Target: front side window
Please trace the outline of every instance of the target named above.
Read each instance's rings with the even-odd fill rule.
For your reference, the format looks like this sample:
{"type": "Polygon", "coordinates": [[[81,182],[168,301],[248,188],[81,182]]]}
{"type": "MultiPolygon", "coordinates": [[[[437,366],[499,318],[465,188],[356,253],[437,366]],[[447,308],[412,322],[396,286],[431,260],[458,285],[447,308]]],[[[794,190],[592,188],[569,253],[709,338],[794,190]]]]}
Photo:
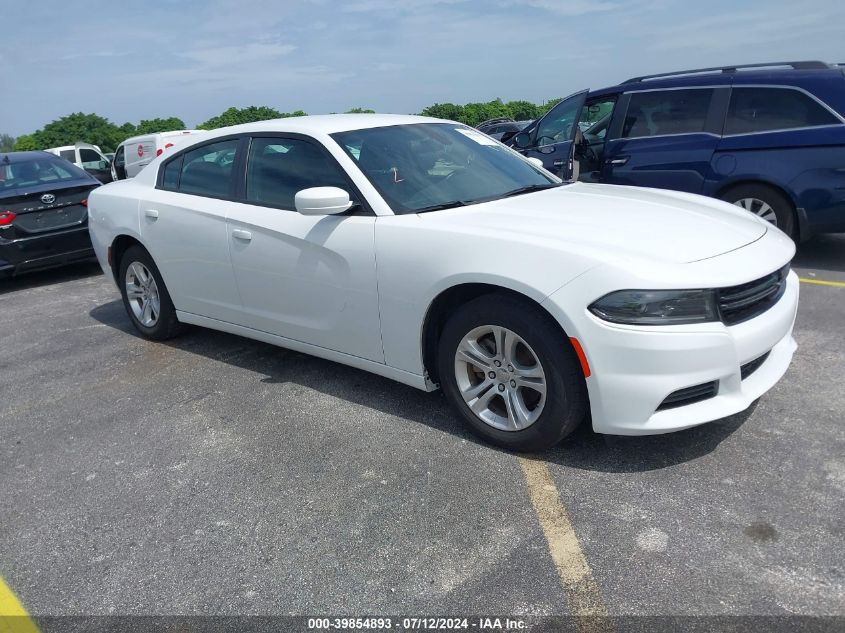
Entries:
{"type": "Polygon", "coordinates": [[[733,88],[723,134],[727,135],[811,127],[841,123],[841,121],[828,110],[809,96],[797,90],[782,88],[750,87],[746,88],[733,88]]]}
{"type": "Polygon", "coordinates": [[[91,149],[85,148],[80,148],[80,160],[81,164],[84,169],[105,169],[107,166],[107,161],[97,152],[91,149]]]}
{"type": "MultiPolygon", "coordinates": [[[[205,145],[185,153],[182,157],[182,165],[179,177],[178,190],[183,193],[213,197],[226,197],[232,194],[235,179],[234,166],[239,140],[231,139],[205,145]]],[[[163,185],[167,187],[172,181],[172,176],[168,178],[168,170],[174,161],[165,168],[165,172],[163,185]]]]}
{"type": "Polygon", "coordinates": [[[583,94],[578,94],[564,99],[552,108],[539,122],[536,137],[536,146],[549,145],[573,139],[573,127],[577,124],[583,103],[583,94]]]}
{"type": "Polygon", "coordinates": [[[561,185],[559,180],[546,174],[508,148],[477,130],[456,124],[442,123],[421,123],[364,129],[332,134],[332,138],[354,160],[361,171],[396,213],[413,213],[467,205],[561,185]]]}
{"type": "Polygon", "coordinates": [[[120,146],[117,151],[114,157],[113,161],[116,167],[123,167],[125,164],[125,146],[120,146]]]}
{"type": "Polygon", "coordinates": [[[352,194],[347,180],[337,164],[320,148],[313,143],[301,139],[273,138],[260,137],[252,139],[248,159],[246,181],[246,196],[249,201],[295,211],[295,194],[306,188],[329,186],[341,188],[352,194]]]}
{"type": "Polygon", "coordinates": [[[631,95],[621,137],[630,138],[705,132],[707,115],[713,93],[713,89],[687,89],[685,90],[664,90],[635,93],[631,95]]]}

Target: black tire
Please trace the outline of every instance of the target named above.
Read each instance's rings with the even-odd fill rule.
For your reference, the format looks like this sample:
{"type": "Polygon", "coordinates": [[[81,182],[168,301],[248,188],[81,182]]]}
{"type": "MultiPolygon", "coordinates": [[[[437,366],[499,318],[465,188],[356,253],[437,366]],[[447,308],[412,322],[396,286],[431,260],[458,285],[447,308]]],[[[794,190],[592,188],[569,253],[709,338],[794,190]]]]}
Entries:
{"type": "Polygon", "coordinates": [[[153,340],[164,340],[172,338],[183,332],[184,326],[178,322],[175,308],[160,273],[151,256],[144,248],[138,245],[134,245],[127,249],[123,255],[120,262],[117,281],[120,288],[124,306],[134,326],[143,337],[153,340]],[[160,313],[154,325],[148,327],[139,320],[134,313],[127,295],[126,272],[134,262],[139,262],[153,275],[157,287],[160,306],[160,313]]]}
{"type": "Polygon", "coordinates": [[[460,307],[446,323],[439,340],[437,361],[440,384],[447,398],[474,432],[489,441],[510,450],[530,452],[544,450],[554,446],[575,430],[586,417],[588,410],[588,398],[584,376],[574,349],[551,317],[529,301],[505,294],[492,294],[479,297],[460,307]],[[473,413],[462,397],[456,378],[455,357],[458,346],[464,337],[474,329],[485,325],[502,326],[514,332],[526,342],[535,353],[546,377],[546,399],[540,414],[534,423],[524,429],[511,431],[501,430],[486,423],[473,413]]]}
{"type": "Polygon", "coordinates": [[[755,199],[767,203],[772,209],[776,217],[776,226],[796,242],[798,238],[794,207],[790,200],[777,190],[769,186],[761,184],[746,184],[734,187],[724,192],[720,197],[724,201],[734,204],[741,200],[748,199],[755,199]]]}

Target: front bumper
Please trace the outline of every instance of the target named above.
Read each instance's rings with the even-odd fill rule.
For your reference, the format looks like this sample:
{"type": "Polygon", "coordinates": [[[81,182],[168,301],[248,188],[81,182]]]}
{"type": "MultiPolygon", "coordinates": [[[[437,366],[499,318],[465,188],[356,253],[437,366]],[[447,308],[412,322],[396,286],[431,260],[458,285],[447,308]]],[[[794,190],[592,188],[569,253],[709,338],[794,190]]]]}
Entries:
{"type": "Polygon", "coordinates": [[[789,272],[785,293],[772,308],[751,320],[732,326],[714,323],[693,326],[639,327],[609,324],[582,309],[574,320],[568,324],[582,344],[592,372],[587,382],[590,399],[593,427],[596,432],[623,435],[642,435],[663,433],[685,429],[743,411],[778,382],[787,370],[796,347],[792,332],[798,306],[799,284],[796,273],[789,272]],[[718,380],[718,390],[714,396],[692,404],[659,410],[661,404],[672,392],[718,380]],[[769,353],[755,371],[742,380],[739,367],[769,353]]]}

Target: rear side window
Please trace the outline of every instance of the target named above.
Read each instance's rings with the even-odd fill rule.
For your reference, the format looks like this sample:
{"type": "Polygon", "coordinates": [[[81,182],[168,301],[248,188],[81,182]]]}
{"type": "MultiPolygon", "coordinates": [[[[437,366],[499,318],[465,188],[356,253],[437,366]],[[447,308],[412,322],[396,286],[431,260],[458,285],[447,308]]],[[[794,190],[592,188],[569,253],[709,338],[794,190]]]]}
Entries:
{"type": "Polygon", "coordinates": [[[622,131],[622,137],[627,138],[658,136],[704,132],[707,115],[713,93],[713,89],[687,89],[632,93],[622,131]]]}
{"type": "MultiPolygon", "coordinates": [[[[239,139],[231,139],[215,143],[208,144],[185,153],[181,158],[181,167],[178,180],[178,191],[198,195],[214,197],[228,197],[232,192],[235,178],[234,167],[239,139]]],[[[167,164],[165,169],[163,186],[169,189],[168,182],[173,182],[173,175],[168,173],[179,160],[167,164]]]]}
{"type": "Polygon", "coordinates": [[[249,201],[291,210],[295,209],[295,194],[299,191],[312,187],[333,186],[349,191],[350,187],[343,173],[337,165],[327,154],[314,144],[303,140],[279,138],[254,138],[251,144],[247,168],[246,196],[249,201]]]}
{"type": "Polygon", "coordinates": [[[797,90],[784,88],[747,87],[749,88],[733,88],[724,130],[724,135],[729,135],[820,126],[842,123],[839,119],[819,103],[809,96],[797,90]]]}
{"type": "Polygon", "coordinates": [[[75,150],[61,150],[60,153],[61,158],[73,163],[76,161],[75,150]]]}

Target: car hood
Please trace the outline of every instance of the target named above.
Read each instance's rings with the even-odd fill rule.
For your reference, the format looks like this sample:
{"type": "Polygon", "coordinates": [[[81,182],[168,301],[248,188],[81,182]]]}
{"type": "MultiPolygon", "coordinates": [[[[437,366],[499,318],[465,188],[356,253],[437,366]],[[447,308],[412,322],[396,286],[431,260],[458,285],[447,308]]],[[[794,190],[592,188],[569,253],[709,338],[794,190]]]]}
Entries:
{"type": "Polygon", "coordinates": [[[740,248],[761,238],[769,228],[766,222],[737,207],[701,196],[654,189],[620,186],[576,183],[548,190],[447,210],[419,214],[424,221],[442,225],[449,230],[509,237],[514,240],[546,245],[552,240],[581,249],[593,247],[608,255],[629,256],[678,263],[687,263],[709,258],[740,248]]]}

